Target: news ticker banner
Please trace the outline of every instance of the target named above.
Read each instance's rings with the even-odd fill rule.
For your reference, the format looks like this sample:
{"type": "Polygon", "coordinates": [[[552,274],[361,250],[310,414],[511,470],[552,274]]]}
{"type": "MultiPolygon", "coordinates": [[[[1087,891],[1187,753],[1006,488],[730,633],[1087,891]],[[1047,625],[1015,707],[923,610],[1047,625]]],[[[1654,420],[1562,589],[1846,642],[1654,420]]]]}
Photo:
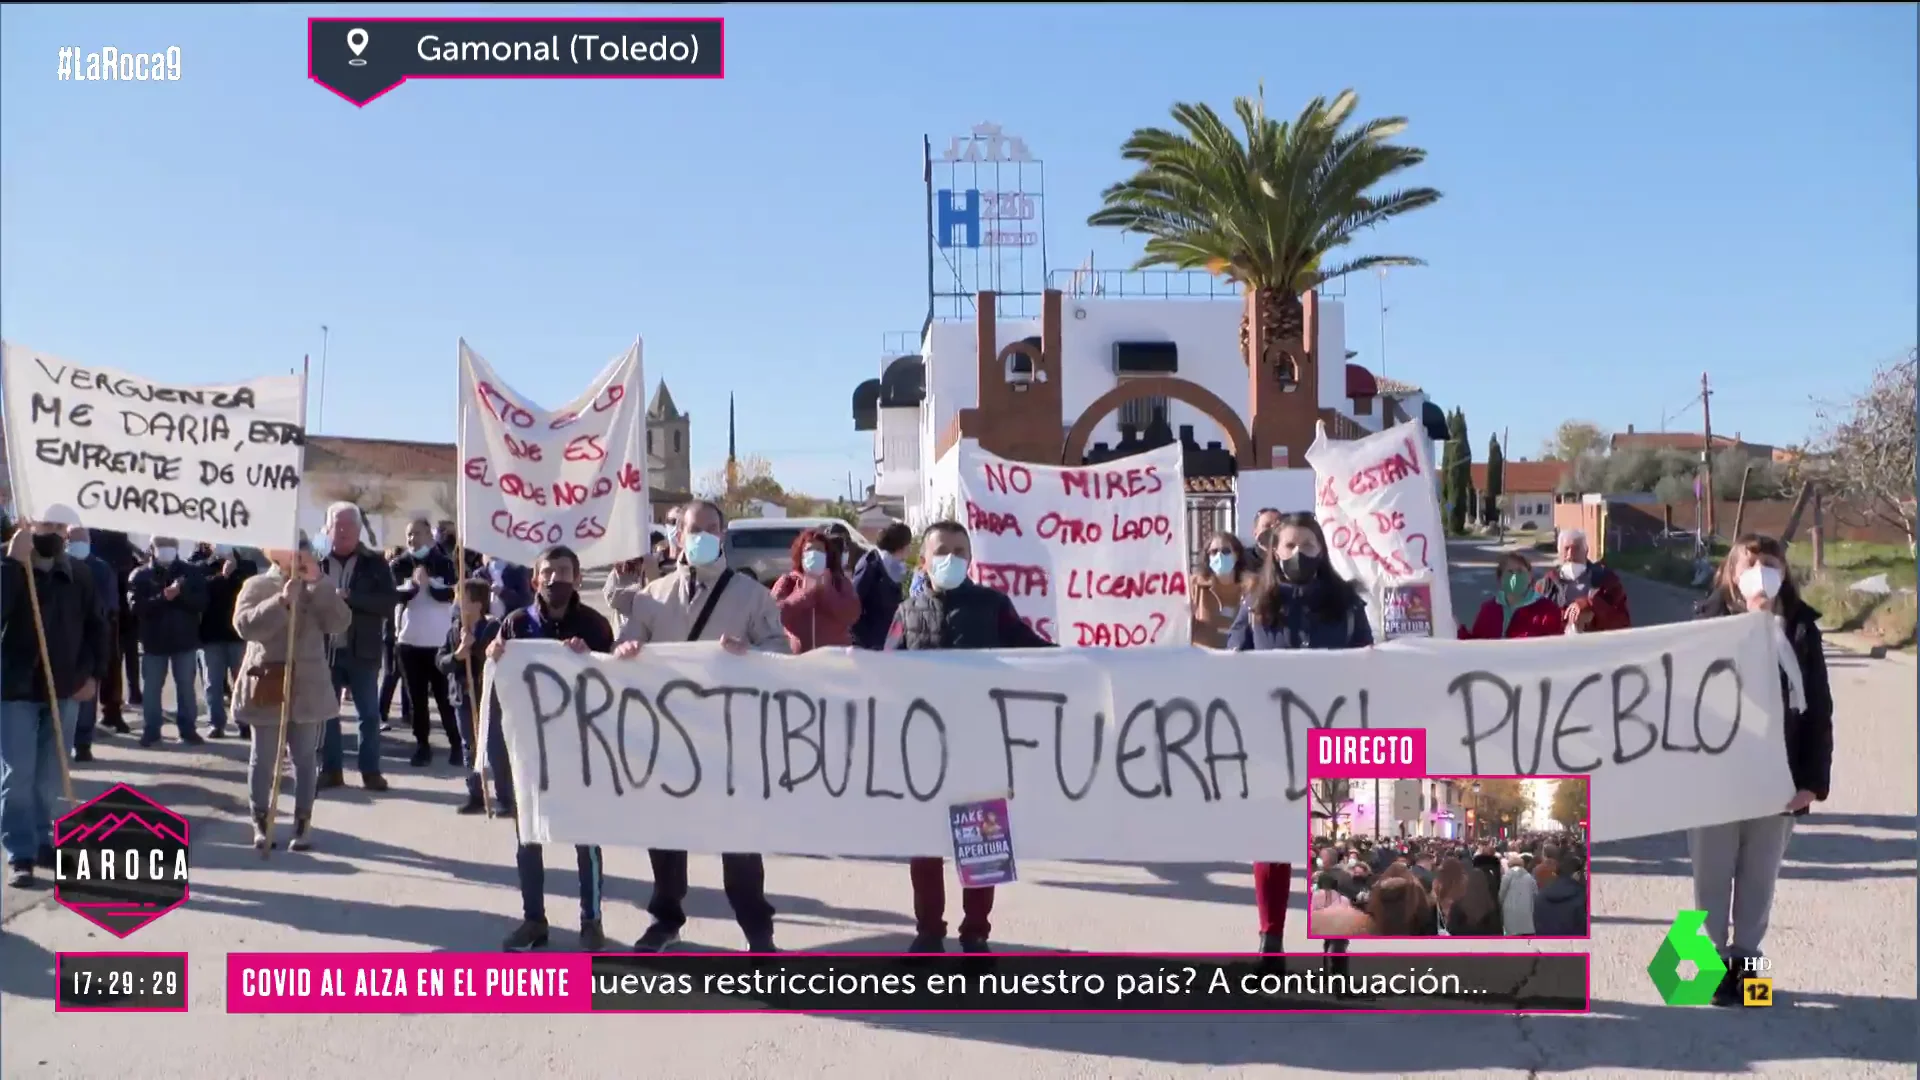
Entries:
{"type": "Polygon", "coordinates": [[[764,1012],[829,1013],[924,1012],[956,1013],[1389,1012],[1587,1012],[1589,1005],[1588,956],[1580,953],[1354,954],[1336,968],[1321,968],[1321,954],[1292,956],[1283,970],[1274,957],[1216,954],[1095,954],[1035,953],[896,955],[807,953],[770,955],[681,953],[659,955],[342,953],[332,954],[228,953],[226,1008],[234,1014],[458,1014],[624,1012],[695,1013],[764,1012]]]}
{"type": "Polygon", "coordinates": [[[349,101],[362,107],[409,79],[716,79],[724,77],[724,32],[721,18],[587,18],[583,19],[505,18],[313,18],[309,20],[309,77],[349,101]]]}

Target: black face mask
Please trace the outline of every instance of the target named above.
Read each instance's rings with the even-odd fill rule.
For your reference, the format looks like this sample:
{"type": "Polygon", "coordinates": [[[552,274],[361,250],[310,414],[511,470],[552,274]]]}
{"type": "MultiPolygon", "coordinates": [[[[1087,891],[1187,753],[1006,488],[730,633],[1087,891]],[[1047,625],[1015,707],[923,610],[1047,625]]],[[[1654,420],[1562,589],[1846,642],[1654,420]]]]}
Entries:
{"type": "Polygon", "coordinates": [[[51,559],[60,555],[65,548],[65,538],[57,534],[35,534],[32,539],[32,545],[36,556],[45,559],[51,559]]]}
{"type": "Polygon", "coordinates": [[[1317,567],[1318,561],[1317,557],[1309,556],[1297,552],[1278,562],[1281,578],[1292,585],[1304,584],[1312,575],[1317,567]]]}
{"type": "Polygon", "coordinates": [[[575,588],[572,583],[554,582],[539,588],[540,597],[549,610],[558,611],[566,608],[575,597],[575,588]]]}

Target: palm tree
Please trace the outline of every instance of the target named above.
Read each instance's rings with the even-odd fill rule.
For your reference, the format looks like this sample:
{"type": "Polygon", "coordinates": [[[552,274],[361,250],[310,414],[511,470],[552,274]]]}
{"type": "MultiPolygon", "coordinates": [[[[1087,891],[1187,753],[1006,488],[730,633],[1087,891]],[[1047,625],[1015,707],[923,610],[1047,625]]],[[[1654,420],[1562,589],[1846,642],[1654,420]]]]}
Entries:
{"type": "MultiPolygon", "coordinates": [[[[1242,140],[1207,104],[1175,104],[1171,115],[1184,131],[1138,128],[1122,147],[1122,157],[1141,164],[1137,174],[1103,192],[1103,206],[1088,223],[1147,235],[1145,253],[1134,268],[1209,269],[1260,295],[1270,360],[1276,350],[1303,356],[1304,316],[1301,295],[1328,281],[1367,269],[1425,265],[1419,258],[1375,254],[1332,264],[1329,259],[1359,234],[1387,220],[1438,202],[1442,193],[1426,186],[1369,194],[1377,185],[1425,160],[1425,150],[1389,142],[1408,126],[1404,117],[1388,117],[1345,128],[1359,99],[1346,89],[1331,102],[1315,97],[1290,125],[1266,114],[1263,85],[1257,99],[1237,98],[1233,106],[1245,133],[1242,140]]],[[[1243,318],[1241,333],[1243,358],[1247,355],[1251,329],[1243,318]]]]}

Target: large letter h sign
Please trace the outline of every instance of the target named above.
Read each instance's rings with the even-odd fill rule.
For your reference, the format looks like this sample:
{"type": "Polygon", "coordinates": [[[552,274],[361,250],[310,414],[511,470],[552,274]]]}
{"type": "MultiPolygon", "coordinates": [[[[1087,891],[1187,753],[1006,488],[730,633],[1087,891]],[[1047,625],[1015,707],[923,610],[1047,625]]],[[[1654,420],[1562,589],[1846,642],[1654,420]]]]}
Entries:
{"type": "Polygon", "coordinates": [[[952,189],[942,189],[937,192],[937,225],[936,234],[938,246],[943,249],[958,246],[977,248],[981,246],[980,224],[981,194],[977,189],[964,191],[964,204],[957,204],[952,189]],[[959,240],[956,234],[964,228],[964,241],[959,240]]]}

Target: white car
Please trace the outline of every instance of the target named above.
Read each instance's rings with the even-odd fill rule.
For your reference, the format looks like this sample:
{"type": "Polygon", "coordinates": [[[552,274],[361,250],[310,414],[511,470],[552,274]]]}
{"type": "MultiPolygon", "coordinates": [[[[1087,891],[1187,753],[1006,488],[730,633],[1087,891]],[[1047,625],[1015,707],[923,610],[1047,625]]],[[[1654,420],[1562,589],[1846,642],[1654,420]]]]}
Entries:
{"type": "Polygon", "coordinates": [[[770,588],[779,577],[792,569],[791,548],[802,532],[812,529],[828,532],[841,538],[845,546],[846,557],[843,569],[850,573],[865,553],[874,549],[874,545],[849,524],[838,518],[816,517],[742,519],[729,522],[727,530],[727,560],[730,569],[750,575],[770,588]]]}

